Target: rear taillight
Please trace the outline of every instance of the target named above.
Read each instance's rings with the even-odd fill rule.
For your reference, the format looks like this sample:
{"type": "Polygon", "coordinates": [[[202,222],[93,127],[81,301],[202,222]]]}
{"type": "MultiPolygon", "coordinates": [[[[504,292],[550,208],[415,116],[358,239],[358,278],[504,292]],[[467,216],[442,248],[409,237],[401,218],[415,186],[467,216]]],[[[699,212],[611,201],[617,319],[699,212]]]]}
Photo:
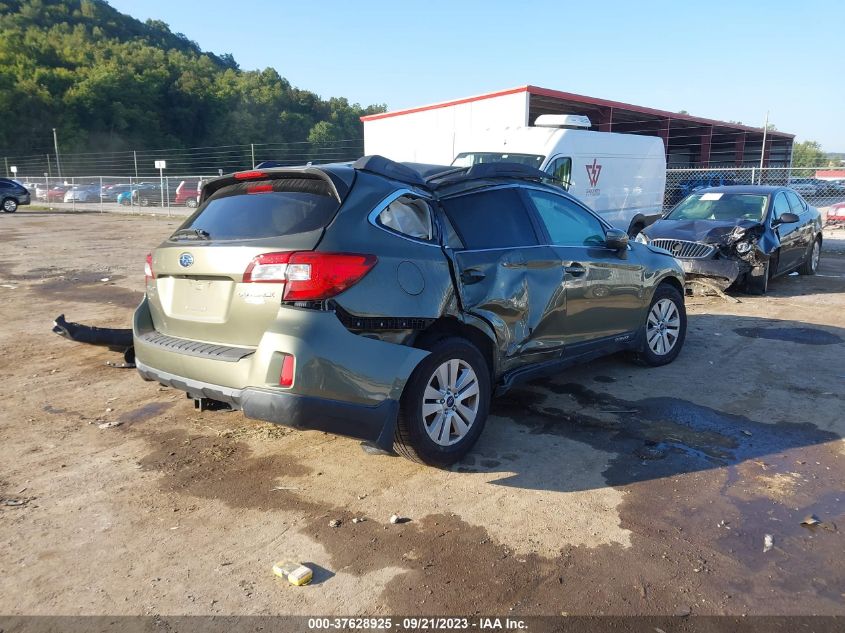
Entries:
{"type": "Polygon", "coordinates": [[[145,265],[144,266],[145,282],[149,282],[155,278],[152,268],[152,255],[150,252],[146,257],[145,265]]]}
{"type": "Polygon", "coordinates": [[[279,385],[282,387],[291,387],[293,383],[295,366],[295,357],[288,354],[282,354],[282,365],[280,373],[279,385]]]}
{"type": "Polygon", "coordinates": [[[348,289],[362,279],[378,261],[374,255],[341,253],[296,252],[262,254],[254,258],[244,273],[243,283],[285,283],[283,301],[312,301],[330,298],[348,289]]]}
{"type": "Polygon", "coordinates": [[[288,261],[292,253],[288,252],[280,253],[268,253],[257,256],[251,261],[244,274],[243,279],[243,283],[254,283],[258,282],[271,283],[284,283],[286,280],[286,273],[288,261]]]}

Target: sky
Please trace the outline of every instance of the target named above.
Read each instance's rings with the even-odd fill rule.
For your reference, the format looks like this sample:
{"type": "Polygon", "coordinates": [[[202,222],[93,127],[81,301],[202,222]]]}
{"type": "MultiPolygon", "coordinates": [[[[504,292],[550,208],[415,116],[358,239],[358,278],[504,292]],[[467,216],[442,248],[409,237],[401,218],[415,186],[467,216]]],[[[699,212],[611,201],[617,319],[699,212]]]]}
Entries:
{"type": "Polygon", "coordinates": [[[365,3],[334,0],[311,2],[279,0],[196,0],[108,0],[112,6],[139,19],[161,19],[211,53],[231,53],[244,70],[274,68],[293,85],[327,97],[339,96],[364,105],[385,103],[390,111],[444,101],[527,84],[672,111],[687,110],[690,114],[762,127],[766,114],[779,130],[797,135],[797,141],[818,140],[825,151],[845,152],[845,65],[845,3],[840,0],[693,2],[522,0],[429,0],[421,2],[371,0],[365,3]]]}

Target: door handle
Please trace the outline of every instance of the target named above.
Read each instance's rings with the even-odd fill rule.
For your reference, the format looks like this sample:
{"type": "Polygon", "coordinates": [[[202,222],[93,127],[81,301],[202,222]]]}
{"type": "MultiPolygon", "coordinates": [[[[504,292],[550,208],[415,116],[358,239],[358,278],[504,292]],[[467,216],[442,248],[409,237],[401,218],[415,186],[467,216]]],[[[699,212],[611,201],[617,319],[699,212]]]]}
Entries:
{"type": "Polygon", "coordinates": [[[564,271],[568,274],[578,277],[579,276],[583,276],[586,272],[586,268],[578,263],[573,263],[573,264],[565,266],[564,271]]]}
{"type": "Polygon", "coordinates": [[[467,285],[475,284],[483,280],[486,276],[484,273],[476,269],[467,269],[462,272],[460,276],[461,282],[467,285]]]}

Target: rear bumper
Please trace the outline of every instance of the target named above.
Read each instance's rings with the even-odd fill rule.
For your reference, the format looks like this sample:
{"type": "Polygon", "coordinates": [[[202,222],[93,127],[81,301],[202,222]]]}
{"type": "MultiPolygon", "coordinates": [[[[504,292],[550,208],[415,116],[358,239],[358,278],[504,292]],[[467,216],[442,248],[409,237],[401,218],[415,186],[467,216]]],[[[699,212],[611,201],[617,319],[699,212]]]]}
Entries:
{"type": "Polygon", "coordinates": [[[391,447],[399,401],[409,376],[428,352],[353,334],[342,325],[334,313],[283,307],[255,348],[237,348],[176,338],[157,333],[150,335],[154,329],[146,297],[134,314],[133,335],[136,364],[142,377],[185,391],[192,397],[219,400],[242,410],[247,417],[305,429],[315,429],[370,441],[387,450],[391,447]],[[292,388],[278,387],[283,354],[295,357],[295,373],[292,388]]]}
{"type": "Polygon", "coordinates": [[[208,398],[229,404],[232,408],[242,410],[246,417],[305,430],[317,430],[368,441],[387,451],[392,450],[392,439],[398,407],[398,401],[391,399],[384,400],[379,404],[372,406],[299,395],[293,393],[255,388],[234,389],[189,379],[151,368],[136,360],[137,369],[142,378],[186,392],[191,398],[208,398]]]}

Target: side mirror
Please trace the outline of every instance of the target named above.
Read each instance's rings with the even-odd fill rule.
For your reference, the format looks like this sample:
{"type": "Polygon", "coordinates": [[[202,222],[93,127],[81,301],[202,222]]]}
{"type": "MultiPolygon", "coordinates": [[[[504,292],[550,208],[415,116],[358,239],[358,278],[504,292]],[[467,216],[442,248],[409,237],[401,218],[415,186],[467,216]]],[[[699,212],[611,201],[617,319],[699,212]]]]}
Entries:
{"type": "Polygon", "coordinates": [[[627,248],[629,241],[629,237],[626,231],[618,229],[608,229],[605,234],[605,243],[608,248],[619,250],[623,250],[627,248]]]}
{"type": "Polygon", "coordinates": [[[796,214],[789,212],[783,213],[780,217],[775,219],[775,225],[796,223],[799,221],[799,217],[796,214]]]}

